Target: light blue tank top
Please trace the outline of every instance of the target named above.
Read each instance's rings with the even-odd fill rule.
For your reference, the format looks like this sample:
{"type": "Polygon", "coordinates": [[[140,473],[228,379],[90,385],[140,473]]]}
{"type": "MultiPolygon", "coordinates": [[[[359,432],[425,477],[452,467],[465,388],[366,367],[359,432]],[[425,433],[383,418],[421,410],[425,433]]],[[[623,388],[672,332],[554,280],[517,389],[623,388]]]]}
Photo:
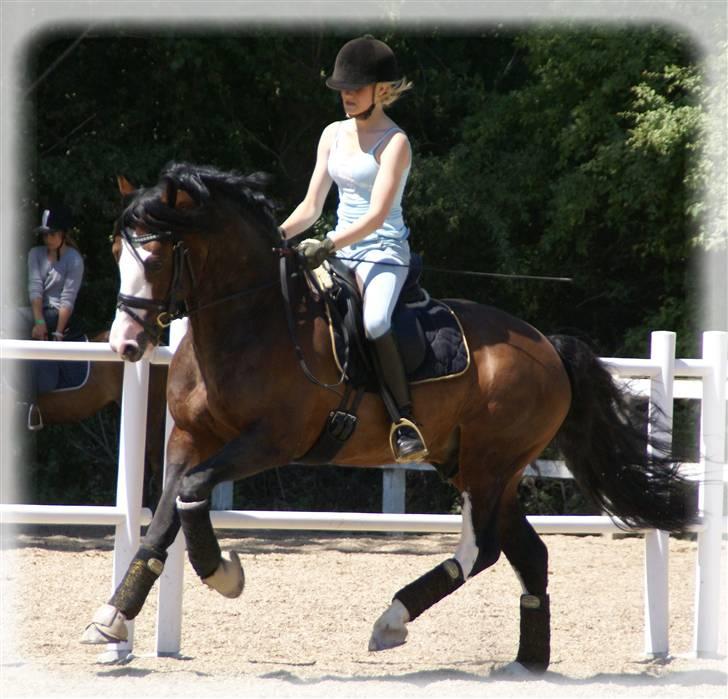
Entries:
{"type": "MultiPolygon", "coordinates": [[[[371,204],[371,194],[374,182],[380,166],[374,155],[378,147],[395,131],[402,131],[399,127],[395,126],[387,130],[368,152],[344,153],[339,145],[339,138],[347,121],[341,121],[338,125],[328,160],[328,171],[338,188],[339,200],[336,231],[344,230],[368,212],[371,204]]],[[[374,243],[405,240],[409,234],[409,230],[405,224],[402,211],[402,198],[410,169],[409,165],[403,173],[389,212],[383,226],[349,247],[354,249],[368,246],[374,243]]]]}

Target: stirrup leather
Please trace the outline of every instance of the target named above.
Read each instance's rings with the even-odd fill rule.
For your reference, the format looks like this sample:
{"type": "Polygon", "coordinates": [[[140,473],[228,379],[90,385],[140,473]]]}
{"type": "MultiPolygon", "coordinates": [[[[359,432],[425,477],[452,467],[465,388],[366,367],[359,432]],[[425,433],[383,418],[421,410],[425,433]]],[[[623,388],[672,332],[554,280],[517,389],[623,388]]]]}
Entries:
{"type": "Polygon", "coordinates": [[[397,463],[407,463],[423,461],[428,456],[429,452],[421,431],[413,421],[407,418],[401,417],[398,421],[391,424],[390,433],[389,437],[391,450],[397,463]],[[407,427],[413,429],[419,437],[420,441],[423,445],[423,450],[410,454],[405,457],[398,457],[395,439],[395,432],[402,427],[407,427]]]}

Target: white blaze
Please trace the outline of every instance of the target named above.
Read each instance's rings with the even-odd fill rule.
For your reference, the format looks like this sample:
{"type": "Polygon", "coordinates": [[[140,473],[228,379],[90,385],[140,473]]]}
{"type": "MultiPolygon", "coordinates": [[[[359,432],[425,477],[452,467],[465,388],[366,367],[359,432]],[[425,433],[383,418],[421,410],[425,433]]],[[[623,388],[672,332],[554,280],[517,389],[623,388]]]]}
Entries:
{"type": "MultiPolygon", "coordinates": [[[[123,241],[119,262],[120,282],[120,294],[147,299],[152,299],[152,291],[151,286],[145,278],[143,265],[139,261],[127,242],[123,241]]],[[[143,328],[127,314],[118,308],[111,328],[109,341],[113,350],[117,352],[127,343],[131,342],[136,344],[136,338],[143,328]]],[[[152,254],[138,247],[137,251],[142,262],[152,254]]],[[[147,311],[143,309],[133,309],[142,318],[146,317],[147,311]]]]}

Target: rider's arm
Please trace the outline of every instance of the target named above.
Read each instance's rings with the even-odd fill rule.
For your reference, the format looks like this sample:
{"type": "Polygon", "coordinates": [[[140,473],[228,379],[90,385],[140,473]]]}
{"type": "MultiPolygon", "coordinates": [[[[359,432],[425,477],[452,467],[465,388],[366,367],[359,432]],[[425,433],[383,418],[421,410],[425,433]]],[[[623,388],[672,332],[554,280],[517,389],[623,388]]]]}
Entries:
{"type": "Polygon", "coordinates": [[[394,135],[384,147],[380,156],[380,167],[373,185],[369,211],[345,230],[328,236],[334,241],[336,249],[344,247],[362,239],[382,226],[390,211],[402,176],[410,161],[410,149],[408,140],[404,134],[400,132],[394,135]]]}
{"type": "Polygon", "coordinates": [[[57,327],[55,332],[62,335],[66,328],[74,309],[79,290],[83,281],[84,269],[83,259],[80,254],[74,255],[69,250],[69,266],[67,270],[60,296],[60,303],[57,327]]]}
{"type": "Polygon", "coordinates": [[[328,161],[331,144],[338,124],[334,123],[325,128],[319,141],[316,164],[304,199],[280,226],[281,231],[285,238],[290,238],[304,231],[311,226],[321,215],[326,198],[332,184],[332,180],[328,172],[328,161]]]}
{"type": "MultiPolygon", "coordinates": [[[[34,324],[31,334],[32,338],[38,340],[47,340],[48,336],[48,332],[43,313],[43,280],[41,272],[41,258],[34,247],[28,257],[28,293],[34,319],[34,324]]],[[[45,254],[45,248],[43,248],[43,254],[45,254]]]]}

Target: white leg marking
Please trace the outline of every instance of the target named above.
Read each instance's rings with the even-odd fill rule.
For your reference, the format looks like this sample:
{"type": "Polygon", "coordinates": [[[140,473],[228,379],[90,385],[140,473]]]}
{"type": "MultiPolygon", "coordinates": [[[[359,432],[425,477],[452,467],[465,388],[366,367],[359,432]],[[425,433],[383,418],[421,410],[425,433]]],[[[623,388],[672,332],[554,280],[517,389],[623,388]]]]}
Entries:
{"type": "Polygon", "coordinates": [[[371,651],[377,651],[395,647],[404,643],[408,634],[406,627],[406,623],[410,620],[409,613],[405,607],[400,601],[395,599],[390,606],[379,618],[374,625],[368,648],[371,651]]]}
{"type": "Polygon", "coordinates": [[[522,578],[519,572],[513,568],[514,572],[521,586],[523,595],[524,594],[530,594],[524,583],[522,578]]]}
{"type": "Polygon", "coordinates": [[[460,540],[454,557],[461,566],[465,580],[469,578],[478,554],[478,549],[472,523],[472,512],[469,493],[463,493],[462,517],[462,527],[460,540]]]}

